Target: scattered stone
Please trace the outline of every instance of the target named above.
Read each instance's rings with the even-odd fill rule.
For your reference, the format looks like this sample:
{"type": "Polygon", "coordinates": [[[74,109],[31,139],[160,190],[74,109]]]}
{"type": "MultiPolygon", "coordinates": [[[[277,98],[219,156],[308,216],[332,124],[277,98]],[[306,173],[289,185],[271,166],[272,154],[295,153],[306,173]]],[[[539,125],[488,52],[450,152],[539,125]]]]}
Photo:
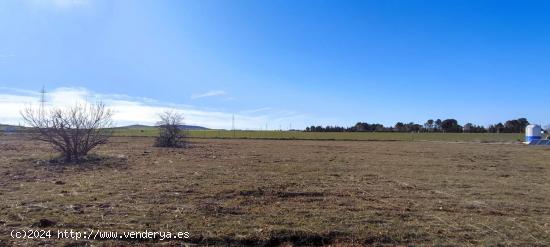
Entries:
{"type": "Polygon", "coordinates": [[[48,219],[40,219],[39,221],[34,223],[32,226],[35,227],[48,227],[53,226],[57,223],[56,222],[48,219]]]}
{"type": "Polygon", "coordinates": [[[33,212],[40,211],[45,209],[47,208],[43,205],[39,203],[40,204],[33,204],[26,206],[28,210],[28,211],[33,212]]]}

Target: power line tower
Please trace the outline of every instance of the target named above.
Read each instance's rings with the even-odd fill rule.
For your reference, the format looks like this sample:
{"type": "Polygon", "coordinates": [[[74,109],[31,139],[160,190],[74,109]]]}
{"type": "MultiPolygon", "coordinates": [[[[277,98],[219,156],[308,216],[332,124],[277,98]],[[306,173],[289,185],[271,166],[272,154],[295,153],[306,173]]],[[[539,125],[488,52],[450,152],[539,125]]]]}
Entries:
{"type": "Polygon", "coordinates": [[[43,117],[45,109],[46,97],[46,91],[44,86],[43,86],[40,92],[41,95],[40,100],[40,106],[39,113],[41,117],[43,117]]]}
{"type": "Polygon", "coordinates": [[[43,86],[40,92],[41,96],[40,100],[41,108],[45,108],[44,107],[46,100],[46,96],[45,98],[46,91],[44,86],[43,86]]]}

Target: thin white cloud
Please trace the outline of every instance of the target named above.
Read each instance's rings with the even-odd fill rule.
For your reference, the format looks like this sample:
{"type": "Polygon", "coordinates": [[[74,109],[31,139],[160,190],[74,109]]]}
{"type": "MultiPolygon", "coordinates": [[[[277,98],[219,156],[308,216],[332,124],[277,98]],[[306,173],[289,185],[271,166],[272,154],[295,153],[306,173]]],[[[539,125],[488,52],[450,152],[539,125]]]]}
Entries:
{"type": "MultiPolygon", "coordinates": [[[[183,114],[185,124],[202,126],[215,129],[231,129],[233,115],[235,119],[235,126],[239,129],[258,129],[263,128],[267,122],[273,129],[277,126],[287,126],[291,123],[297,127],[304,123],[308,117],[302,114],[291,115],[268,112],[259,116],[255,115],[251,112],[243,111],[236,114],[220,111],[203,109],[193,106],[172,104],[160,102],[153,99],[133,97],[119,94],[103,94],[95,93],[84,88],[73,88],[63,87],[52,90],[46,94],[46,107],[56,107],[61,108],[71,106],[80,103],[101,101],[114,111],[113,120],[117,126],[136,124],[154,125],[158,120],[158,114],[168,110],[173,110],[183,114]]],[[[11,88],[0,88],[0,123],[7,124],[22,124],[20,113],[25,107],[39,107],[41,95],[37,92],[11,88]]]]}
{"type": "Polygon", "coordinates": [[[15,55],[13,54],[0,54],[0,58],[8,58],[15,57],[15,55]]]}
{"type": "Polygon", "coordinates": [[[271,110],[271,108],[269,107],[264,107],[260,108],[248,110],[241,111],[241,113],[246,114],[253,114],[257,113],[264,112],[271,110]]]}
{"type": "Polygon", "coordinates": [[[34,6],[41,7],[53,7],[65,9],[70,8],[79,7],[89,5],[91,1],[89,0],[28,0],[29,3],[34,6]]]}
{"type": "Polygon", "coordinates": [[[227,95],[228,94],[224,91],[220,90],[212,90],[214,91],[210,91],[200,94],[193,94],[191,97],[191,99],[196,99],[208,97],[214,97],[227,95]]]}
{"type": "Polygon", "coordinates": [[[32,9],[37,10],[70,10],[79,8],[83,8],[91,5],[93,1],[91,0],[26,0],[27,5],[32,9]]]}
{"type": "Polygon", "coordinates": [[[233,101],[237,99],[234,97],[227,97],[222,100],[224,101],[233,101]]]}
{"type": "Polygon", "coordinates": [[[56,6],[60,8],[68,8],[81,6],[88,5],[90,2],[90,0],[51,0],[52,3],[56,6]]]}

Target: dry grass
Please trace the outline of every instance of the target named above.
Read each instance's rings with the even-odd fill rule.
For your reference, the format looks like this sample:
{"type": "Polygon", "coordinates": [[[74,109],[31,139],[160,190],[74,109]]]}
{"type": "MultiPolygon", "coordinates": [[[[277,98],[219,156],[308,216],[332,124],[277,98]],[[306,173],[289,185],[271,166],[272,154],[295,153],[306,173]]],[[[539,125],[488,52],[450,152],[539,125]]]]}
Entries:
{"type": "MultiPolygon", "coordinates": [[[[58,245],[90,242],[65,240],[14,240],[9,237],[10,229],[34,226],[41,219],[49,219],[58,223],[47,229],[104,230],[143,230],[188,231],[192,234],[188,242],[203,245],[316,245],[333,244],[337,246],[388,245],[458,245],[462,246],[497,245],[550,245],[550,149],[512,144],[453,143],[433,142],[383,142],[258,140],[194,140],[190,149],[165,149],[152,147],[153,138],[114,138],[97,152],[101,157],[79,165],[50,164],[51,151],[48,146],[12,136],[0,138],[0,245],[58,245]]],[[[179,242],[156,241],[150,242],[121,242],[101,241],[91,242],[96,245],[178,245],[179,242]]]]}
{"type": "MultiPolygon", "coordinates": [[[[245,131],[239,130],[235,131],[219,130],[193,130],[184,132],[189,136],[193,138],[222,139],[256,139],[289,140],[341,140],[356,141],[360,140],[365,141],[435,141],[458,142],[464,141],[469,142],[481,142],[486,143],[491,142],[512,143],[516,143],[524,141],[524,134],[516,133],[429,133],[383,132],[314,132],[292,131],[245,131]]],[[[120,137],[153,137],[158,136],[158,129],[151,127],[146,128],[118,128],[114,130],[114,135],[120,137]]]]}

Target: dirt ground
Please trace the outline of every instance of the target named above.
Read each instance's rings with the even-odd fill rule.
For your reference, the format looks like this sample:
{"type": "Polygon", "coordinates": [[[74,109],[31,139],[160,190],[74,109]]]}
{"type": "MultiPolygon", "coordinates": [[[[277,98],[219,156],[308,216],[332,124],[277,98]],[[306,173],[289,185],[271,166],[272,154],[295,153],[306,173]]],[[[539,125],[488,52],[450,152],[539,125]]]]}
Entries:
{"type": "Polygon", "coordinates": [[[524,146],[519,144],[500,144],[388,141],[319,141],[194,139],[189,149],[165,149],[152,147],[153,138],[113,138],[109,144],[98,149],[96,158],[77,165],[56,164],[49,161],[55,154],[48,145],[15,136],[0,136],[0,246],[70,246],[91,245],[95,246],[144,245],[180,246],[184,243],[203,245],[327,245],[348,246],[379,245],[388,246],[401,245],[490,246],[503,245],[550,246],[550,148],[524,146]],[[57,235],[42,239],[15,239],[10,236],[13,230],[23,229],[95,231],[180,231],[190,233],[186,240],[91,240],[57,239],[57,235]]]}

